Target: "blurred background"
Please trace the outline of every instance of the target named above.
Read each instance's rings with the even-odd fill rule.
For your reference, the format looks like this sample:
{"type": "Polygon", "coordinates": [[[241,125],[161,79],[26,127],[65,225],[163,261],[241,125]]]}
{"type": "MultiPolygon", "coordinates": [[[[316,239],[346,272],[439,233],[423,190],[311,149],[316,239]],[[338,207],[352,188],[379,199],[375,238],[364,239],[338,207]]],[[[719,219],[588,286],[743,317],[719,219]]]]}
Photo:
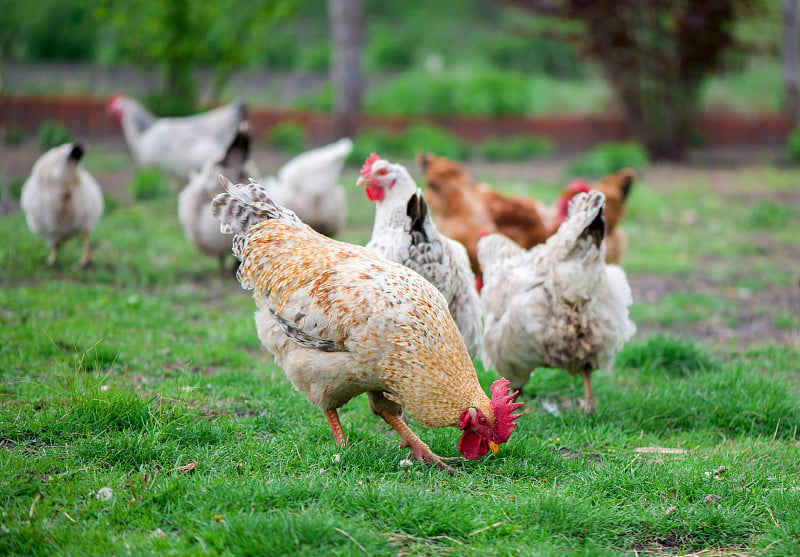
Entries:
{"type": "Polygon", "coordinates": [[[247,102],[255,136],[295,152],[342,135],[367,135],[372,149],[382,148],[403,157],[421,146],[454,157],[517,158],[576,152],[602,141],[634,140],[654,159],[682,160],[695,148],[768,147],[784,156],[791,153],[791,132],[798,120],[797,0],[604,0],[443,0],[421,3],[357,0],[209,0],[200,4],[184,0],[42,0],[35,5],[15,0],[0,0],[0,86],[4,144],[22,142],[49,122],[58,122],[72,134],[119,134],[118,124],[106,116],[104,102],[115,92],[137,97],[158,115],[185,115],[238,98],[247,102]]]}

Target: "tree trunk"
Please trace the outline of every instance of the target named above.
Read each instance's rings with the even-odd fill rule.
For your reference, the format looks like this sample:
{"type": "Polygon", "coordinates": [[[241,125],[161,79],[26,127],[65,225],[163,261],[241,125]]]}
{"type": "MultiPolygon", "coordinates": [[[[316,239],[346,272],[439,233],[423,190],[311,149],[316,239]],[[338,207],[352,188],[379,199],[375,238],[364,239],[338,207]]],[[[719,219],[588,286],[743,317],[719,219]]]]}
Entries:
{"type": "Polygon", "coordinates": [[[338,137],[355,135],[363,97],[364,79],[361,70],[361,54],[363,49],[365,21],[362,0],[328,0],[329,23],[333,46],[330,74],[335,93],[333,134],[338,137]]]}
{"type": "Polygon", "coordinates": [[[798,84],[798,11],[797,0],[783,0],[783,69],[785,97],[784,102],[784,113],[793,126],[797,126],[800,122],[800,92],[798,84]]]}

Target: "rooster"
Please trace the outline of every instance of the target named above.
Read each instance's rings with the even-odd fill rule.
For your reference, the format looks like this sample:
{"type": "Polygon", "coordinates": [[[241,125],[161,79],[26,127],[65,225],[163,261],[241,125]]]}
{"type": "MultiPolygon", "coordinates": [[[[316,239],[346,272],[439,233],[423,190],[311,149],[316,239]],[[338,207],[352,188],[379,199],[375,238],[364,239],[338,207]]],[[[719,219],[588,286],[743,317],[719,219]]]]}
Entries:
{"type": "Polygon", "coordinates": [[[474,286],[475,278],[471,270],[467,253],[463,245],[439,233],[430,216],[420,191],[405,167],[382,159],[373,153],[364,164],[357,185],[364,186],[370,200],[376,202],[376,213],[372,237],[366,247],[383,257],[411,268],[430,281],[444,296],[469,352],[472,357],[477,357],[480,351],[481,325],[481,303],[474,286]]]}
{"type": "Polygon", "coordinates": [[[157,118],[136,100],[122,95],[115,95],[109,103],[108,110],[121,124],[126,143],[137,165],[154,167],[167,173],[182,183],[186,183],[193,173],[201,169],[207,161],[222,154],[245,118],[245,104],[237,101],[206,112],[185,117],[157,118]]]}
{"type": "Polygon", "coordinates": [[[604,264],[605,246],[603,241],[606,227],[603,215],[604,195],[594,190],[589,193],[577,193],[570,202],[568,217],[545,243],[526,251],[503,235],[495,234],[479,240],[478,254],[484,273],[485,283],[481,295],[485,318],[483,345],[484,364],[510,379],[513,388],[522,388],[528,380],[531,371],[538,367],[560,368],[582,377],[584,388],[584,409],[592,413],[595,408],[591,385],[591,373],[598,369],[610,369],[617,353],[635,331],[635,326],[628,316],[628,308],[632,302],[631,291],[623,270],[618,266],[604,264]]]}
{"type": "Polygon", "coordinates": [[[47,263],[53,266],[58,260],[58,252],[63,243],[79,233],[83,238],[83,254],[79,264],[83,268],[90,264],[92,256],[89,236],[101,217],[104,207],[102,192],[96,180],[81,164],[86,149],[80,142],[62,144],[46,152],[37,160],[21,191],[21,207],[25,215],[28,226],[33,233],[42,236],[51,250],[47,263]]]}
{"type": "Polygon", "coordinates": [[[276,177],[266,182],[276,203],[293,211],[307,224],[322,234],[333,236],[343,227],[346,219],[346,196],[344,188],[338,183],[345,162],[353,147],[352,141],[348,138],[342,138],[336,142],[304,152],[285,163],[278,171],[276,177]]]}
{"type": "Polygon", "coordinates": [[[218,220],[212,216],[210,203],[216,195],[223,192],[218,177],[222,174],[232,177],[238,181],[245,181],[252,177],[258,177],[258,171],[250,157],[250,136],[245,125],[237,132],[224,154],[208,161],[200,172],[194,175],[187,186],[182,190],[178,198],[178,217],[187,240],[205,253],[219,259],[220,271],[224,276],[225,259],[231,252],[231,236],[220,232],[218,220]]]}
{"type": "Polygon", "coordinates": [[[505,378],[494,381],[489,399],[481,388],[474,368],[443,297],[429,282],[410,269],[380,257],[365,248],[332,240],[312,230],[288,209],[276,205],[259,183],[233,185],[223,177],[219,178],[226,192],[216,196],[211,207],[223,233],[233,233],[233,253],[241,262],[237,276],[243,288],[252,290],[258,310],[255,319],[259,338],[295,387],[325,414],[337,445],[347,442],[336,410],[357,395],[366,391],[372,411],[394,428],[415,457],[454,474],[455,470],[416,436],[402,418],[405,410],[425,427],[457,427],[463,431],[457,450],[468,459],[478,459],[508,440],[520,415],[512,413],[522,404],[514,401],[505,378]]]}

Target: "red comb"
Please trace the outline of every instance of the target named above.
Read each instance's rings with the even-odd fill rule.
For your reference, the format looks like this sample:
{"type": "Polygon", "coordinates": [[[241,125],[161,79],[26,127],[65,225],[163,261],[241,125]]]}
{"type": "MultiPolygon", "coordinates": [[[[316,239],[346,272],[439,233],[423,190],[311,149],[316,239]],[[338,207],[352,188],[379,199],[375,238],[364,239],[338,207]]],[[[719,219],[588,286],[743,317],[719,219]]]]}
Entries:
{"type": "Polygon", "coordinates": [[[568,188],[574,193],[582,192],[587,193],[590,191],[590,187],[588,183],[582,179],[577,179],[570,182],[568,188]]]}
{"type": "Polygon", "coordinates": [[[523,402],[512,402],[514,398],[519,392],[518,390],[510,394],[509,390],[510,381],[502,377],[491,384],[491,406],[495,416],[495,426],[494,431],[496,435],[503,437],[507,440],[510,436],[517,424],[515,420],[519,418],[523,414],[513,414],[512,412],[522,406],[523,402]]]}
{"type": "Polygon", "coordinates": [[[372,166],[376,161],[381,160],[379,156],[373,152],[366,160],[361,170],[361,176],[364,177],[368,176],[371,171],[372,166]]]}

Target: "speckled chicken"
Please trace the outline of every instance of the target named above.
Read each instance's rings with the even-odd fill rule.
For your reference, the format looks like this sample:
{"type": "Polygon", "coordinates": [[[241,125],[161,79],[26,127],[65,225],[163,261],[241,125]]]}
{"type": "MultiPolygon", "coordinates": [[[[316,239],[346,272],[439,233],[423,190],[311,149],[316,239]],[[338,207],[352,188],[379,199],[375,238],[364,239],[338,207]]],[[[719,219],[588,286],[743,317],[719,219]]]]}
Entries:
{"type": "Polygon", "coordinates": [[[104,207],[102,192],[95,178],[80,164],[86,150],[80,142],[62,144],[44,153],[34,164],[31,174],[24,184],[21,193],[21,206],[30,230],[43,238],[51,250],[47,263],[51,266],[57,262],[59,247],[73,236],[80,234],[83,241],[83,254],[79,265],[85,267],[91,262],[92,254],[89,236],[101,217],[104,207]]]}
{"type": "Polygon", "coordinates": [[[484,271],[484,285],[481,295],[485,319],[483,346],[484,364],[510,379],[513,388],[522,388],[528,380],[531,371],[538,367],[560,368],[583,378],[585,411],[592,412],[595,408],[591,385],[591,373],[598,369],[610,370],[617,353],[635,331],[635,326],[628,316],[628,308],[632,302],[631,291],[623,270],[618,266],[605,264],[603,194],[594,190],[589,193],[577,193],[570,203],[569,216],[545,243],[526,250],[504,236],[495,234],[482,238],[478,244],[478,256],[484,271]]]}
{"type": "Polygon", "coordinates": [[[475,282],[466,250],[463,245],[439,233],[432,220],[426,204],[419,189],[404,166],[391,163],[372,154],[365,163],[357,184],[364,186],[369,199],[376,202],[376,212],[372,236],[366,247],[385,258],[402,264],[414,270],[430,281],[445,297],[451,314],[457,325],[471,357],[476,357],[480,354],[482,317],[480,300],[474,286],[475,282]]]}
{"type": "Polygon", "coordinates": [[[476,460],[508,439],[516,424],[516,407],[505,379],[494,381],[491,400],[482,390],[471,361],[441,294],[427,281],[408,268],[382,258],[362,247],[335,241],[312,230],[292,212],[273,203],[262,186],[255,183],[234,185],[221,177],[226,192],[216,197],[211,205],[224,233],[234,233],[233,252],[241,262],[237,277],[244,288],[254,290],[258,336],[295,387],[324,412],[337,445],[346,443],[337,410],[355,396],[367,392],[371,409],[395,429],[415,457],[452,472],[456,471],[414,434],[402,418],[405,410],[425,427],[459,427],[463,432],[457,448],[465,457],[476,460]]]}
{"type": "Polygon", "coordinates": [[[178,218],[187,240],[196,246],[203,252],[219,259],[221,271],[224,275],[225,259],[231,255],[231,236],[220,232],[219,222],[211,213],[211,202],[216,195],[223,192],[219,179],[220,174],[228,176],[241,183],[252,178],[258,178],[258,171],[250,157],[250,135],[245,125],[234,137],[223,155],[208,161],[200,172],[193,176],[189,183],[181,192],[178,198],[178,218]]]}
{"type": "Polygon", "coordinates": [[[345,190],[339,183],[344,164],[352,149],[352,139],[343,138],[332,143],[301,153],[284,164],[278,171],[275,178],[267,178],[266,183],[271,195],[276,203],[293,211],[305,223],[317,231],[328,236],[333,236],[343,227],[346,220],[346,197],[345,190]]]}

